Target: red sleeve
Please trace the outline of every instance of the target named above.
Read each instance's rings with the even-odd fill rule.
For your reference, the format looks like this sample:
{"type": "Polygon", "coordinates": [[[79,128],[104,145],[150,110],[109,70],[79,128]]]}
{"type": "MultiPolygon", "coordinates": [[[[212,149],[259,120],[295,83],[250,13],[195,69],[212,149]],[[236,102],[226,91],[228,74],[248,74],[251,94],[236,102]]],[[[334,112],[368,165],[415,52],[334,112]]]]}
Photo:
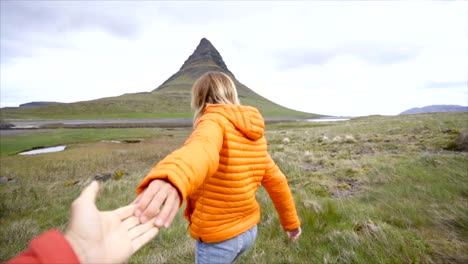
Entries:
{"type": "Polygon", "coordinates": [[[78,258],[70,245],[63,235],[59,232],[55,230],[51,230],[33,239],[30,243],[29,248],[24,251],[20,254],[11,260],[7,261],[7,264],[28,263],[62,263],[79,263],[78,258]]]}

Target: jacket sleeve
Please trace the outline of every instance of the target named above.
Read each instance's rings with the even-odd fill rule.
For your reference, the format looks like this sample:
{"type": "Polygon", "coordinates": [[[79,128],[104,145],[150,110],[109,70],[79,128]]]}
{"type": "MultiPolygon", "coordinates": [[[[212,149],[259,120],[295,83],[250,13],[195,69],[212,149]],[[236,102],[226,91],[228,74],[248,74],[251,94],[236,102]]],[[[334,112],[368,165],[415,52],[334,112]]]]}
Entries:
{"type": "Polygon", "coordinates": [[[140,184],[137,189],[138,195],[150,184],[152,180],[159,179],[164,179],[168,181],[178,189],[182,202],[205,181],[205,177],[210,176],[216,172],[219,164],[219,155],[223,142],[223,130],[218,121],[205,116],[202,116],[195,129],[188,140],[185,142],[184,146],[168,155],[153,168],[140,184]]]}
{"type": "Polygon", "coordinates": [[[26,263],[30,264],[39,263],[80,263],[77,256],[68,242],[63,235],[59,232],[55,230],[51,230],[37,237],[30,242],[29,248],[24,251],[14,258],[8,261],[7,260],[7,264],[13,264],[26,263]]]}
{"type": "Polygon", "coordinates": [[[286,231],[291,231],[301,226],[300,221],[296,209],[294,200],[289,187],[285,176],[274,162],[270,155],[268,153],[268,161],[264,177],[262,181],[262,184],[266,189],[269,195],[272,200],[280,219],[281,224],[286,231]]]}

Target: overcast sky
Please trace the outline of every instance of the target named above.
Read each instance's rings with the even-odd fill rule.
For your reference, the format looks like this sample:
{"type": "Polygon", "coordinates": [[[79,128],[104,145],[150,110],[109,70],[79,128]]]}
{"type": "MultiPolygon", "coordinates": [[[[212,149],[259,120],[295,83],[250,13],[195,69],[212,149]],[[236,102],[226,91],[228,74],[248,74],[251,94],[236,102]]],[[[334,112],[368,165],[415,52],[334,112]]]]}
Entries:
{"type": "Polygon", "coordinates": [[[240,81],[261,95],[287,107],[312,113],[356,116],[377,114],[395,115],[410,108],[436,104],[468,105],[468,1],[365,1],[299,2],[195,1],[186,2],[118,1],[2,1],[1,0],[0,107],[13,106],[32,101],[72,102],[153,90],[179,69],[198,44],[202,37],[206,37],[219,51],[228,67],[240,81]]]}

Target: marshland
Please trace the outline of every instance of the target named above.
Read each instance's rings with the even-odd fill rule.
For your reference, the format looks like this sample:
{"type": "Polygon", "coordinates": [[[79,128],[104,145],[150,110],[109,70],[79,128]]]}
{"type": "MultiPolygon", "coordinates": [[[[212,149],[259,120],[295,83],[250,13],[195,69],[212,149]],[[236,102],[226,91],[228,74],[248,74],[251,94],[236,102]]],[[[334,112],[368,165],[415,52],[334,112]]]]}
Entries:
{"type": "MultiPolygon", "coordinates": [[[[267,123],[266,137],[269,143],[269,152],[288,179],[302,223],[303,234],[296,244],[290,243],[281,227],[275,210],[265,190],[261,187],[256,196],[263,209],[257,241],[253,248],[240,259],[240,263],[468,263],[468,113],[460,113],[439,113],[397,116],[371,116],[336,122],[308,122],[304,121],[267,123]]],[[[25,249],[30,239],[51,228],[63,231],[67,224],[70,205],[82,188],[96,178],[107,175],[106,180],[102,181],[97,203],[100,210],[112,209],[132,202],[136,195],[136,186],[155,164],[167,154],[181,146],[191,132],[191,128],[66,128],[25,130],[20,133],[4,134],[0,137],[0,242],[0,261],[5,261],[25,249]],[[49,147],[67,145],[64,151],[25,156],[15,154],[40,146],[49,147]]],[[[157,237],[130,259],[130,263],[193,263],[194,240],[189,237],[181,209],[171,228],[162,230],[157,237]]]]}

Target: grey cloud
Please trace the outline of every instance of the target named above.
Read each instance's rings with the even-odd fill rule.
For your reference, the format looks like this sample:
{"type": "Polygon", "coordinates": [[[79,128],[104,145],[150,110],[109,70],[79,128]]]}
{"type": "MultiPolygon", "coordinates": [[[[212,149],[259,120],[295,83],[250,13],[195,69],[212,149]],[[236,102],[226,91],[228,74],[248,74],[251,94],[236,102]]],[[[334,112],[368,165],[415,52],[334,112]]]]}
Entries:
{"type": "Polygon", "coordinates": [[[138,31],[138,18],[137,14],[133,12],[138,5],[130,5],[126,2],[88,1],[2,1],[1,7],[2,23],[2,29],[9,33],[14,32],[18,33],[28,31],[40,31],[44,33],[59,33],[70,30],[82,29],[88,27],[99,28],[112,34],[123,36],[130,36],[134,34],[138,31]]]}
{"type": "Polygon", "coordinates": [[[148,22],[154,22],[155,19],[164,20],[171,24],[198,25],[209,24],[225,20],[234,20],[254,15],[265,10],[264,4],[250,4],[246,8],[244,2],[182,2],[136,1],[0,1],[1,53],[1,64],[18,57],[32,56],[44,48],[54,48],[58,46],[71,46],[64,33],[89,30],[100,30],[112,35],[123,38],[135,38],[141,31],[143,26],[148,22]]]}
{"type": "Polygon", "coordinates": [[[220,2],[212,1],[205,2],[193,1],[173,1],[171,2],[164,2],[156,3],[155,6],[159,15],[167,19],[172,23],[181,24],[195,24],[200,25],[214,23],[219,23],[219,21],[232,20],[238,21],[265,11],[272,7],[263,3],[251,3],[244,1],[218,1],[220,2]]]}
{"type": "Polygon", "coordinates": [[[359,57],[372,63],[377,64],[392,64],[401,62],[409,60],[415,57],[420,53],[420,49],[410,46],[398,45],[393,46],[360,46],[348,49],[350,54],[355,54],[359,57]]]}
{"type": "Polygon", "coordinates": [[[277,57],[279,61],[278,67],[282,69],[295,68],[310,65],[321,65],[325,64],[332,59],[340,56],[349,55],[357,57],[365,61],[375,64],[393,64],[412,59],[418,55],[420,51],[417,47],[402,45],[396,45],[392,46],[388,45],[353,44],[344,46],[327,49],[306,49],[308,48],[284,51],[278,54],[277,57]]]}
{"type": "Polygon", "coordinates": [[[21,43],[15,43],[17,45],[13,45],[15,44],[7,41],[1,40],[0,45],[0,57],[1,63],[4,63],[9,61],[14,58],[21,57],[29,57],[32,55],[32,51],[30,50],[26,47],[21,47],[21,43]]]}
{"type": "Polygon", "coordinates": [[[296,68],[309,65],[322,65],[326,63],[338,54],[330,50],[325,50],[315,49],[313,50],[309,50],[301,51],[299,50],[281,53],[279,57],[280,57],[280,62],[279,67],[282,69],[296,68]]]}
{"type": "Polygon", "coordinates": [[[67,33],[71,31],[77,31],[89,29],[96,29],[101,30],[118,37],[131,38],[138,34],[140,21],[138,15],[145,12],[140,11],[140,5],[130,5],[129,2],[83,1],[0,1],[0,25],[1,59],[2,63],[7,62],[11,59],[20,56],[28,56],[43,48],[66,45],[67,40],[62,33],[67,33]]]}
{"type": "Polygon", "coordinates": [[[435,81],[429,82],[425,85],[425,88],[434,89],[454,88],[463,87],[461,86],[467,87],[467,91],[468,89],[468,85],[466,80],[464,81],[449,81],[439,82],[435,81]]]}

